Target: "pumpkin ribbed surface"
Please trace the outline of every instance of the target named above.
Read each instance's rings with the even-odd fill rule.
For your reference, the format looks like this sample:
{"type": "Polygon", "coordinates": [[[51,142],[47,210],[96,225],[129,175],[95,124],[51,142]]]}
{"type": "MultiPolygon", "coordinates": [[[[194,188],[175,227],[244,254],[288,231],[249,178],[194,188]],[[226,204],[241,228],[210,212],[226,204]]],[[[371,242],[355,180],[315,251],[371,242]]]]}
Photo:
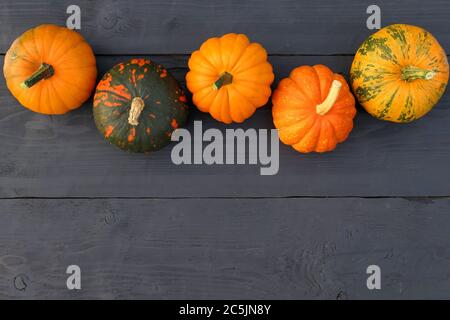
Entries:
{"type": "Polygon", "coordinates": [[[97,73],[96,60],[91,48],[80,34],[69,29],[49,24],[45,24],[29,30],[15,40],[6,54],[4,64],[4,74],[8,88],[21,104],[32,111],[45,114],[63,114],[80,106],[89,98],[95,85],[97,73]]]}
{"type": "Polygon", "coordinates": [[[303,153],[316,152],[324,152],[334,150],[337,144],[346,140],[353,127],[353,119],[356,113],[355,100],[346,81],[341,75],[333,73],[329,68],[323,65],[297,67],[291,72],[289,77],[281,80],[272,98],[273,106],[272,110],[274,125],[278,129],[280,140],[284,143],[291,146],[296,150],[303,153]]]}
{"type": "Polygon", "coordinates": [[[187,87],[193,94],[193,102],[202,112],[209,112],[214,119],[228,124],[232,122],[242,122],[254,114],[256,109],[266,104],[271,94],[270,86],[274,78],[271,64],[267,60],[267,52],[259,43],[251,43],[246,35],[230,33],[219,38],[212,38],[203,43],[200,48],[191,55],[188,65],[190,70],[186,77],[187,87]]]}

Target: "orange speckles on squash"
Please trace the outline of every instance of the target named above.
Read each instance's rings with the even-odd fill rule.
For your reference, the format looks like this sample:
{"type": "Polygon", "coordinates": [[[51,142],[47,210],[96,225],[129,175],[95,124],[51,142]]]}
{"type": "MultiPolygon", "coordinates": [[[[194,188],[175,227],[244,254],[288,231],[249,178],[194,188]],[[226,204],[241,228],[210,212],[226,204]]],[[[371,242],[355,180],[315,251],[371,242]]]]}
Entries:
{"type": "Polygon", "coordinates": [[[136,82],[136,69],[133,69],[131,72],[132,76],[131,79],[131,81],[135,87],[137,83],[136,82]]]}
{"type": "Polygon", "coordinates": [[[145,64],[149,64],[150,62],[150,61],[146,59],[139,58],[137,59],[133,59],[131,60],[131,64],[135,64],[141,67],[145,65],[145,64]]]}
{"type": "Polygon", "coordinates": [[[139,76],[138,74],[137,80],[140,80],[144,78],[144,74],[140,74],[139,76]]]}
{"type": "Polygon", "coordinates": [[[106,92],[102,92],[100,91],[96,93],[94,97],[94,104],[93,102],[94,108],[99,106],[102,103],[108,99],[108,96],[106,92]]]}
{"type": "Polygon", "coordinates": [[[174,128],[174,129],[178,128],[178,124],[176,120],[177,119],[172,119],[171,124],[172,128],[174,128]]]}
{"type": "Polygon", "coordinates": [[[148,72],[148,68],[144,68],[144,73],[147,73],[148,72]]]}
{"type": "Polygon", "coordinates": [[[165,69],[164,68],[161,72],[160,77],[163,78],[167,77],[167,70],[165,69]]]}
{"type": "Polygon", "coordinates": [[[105,138],[109,138],[111,135],[114,129],[114,127],[110,125],[106,127],[105,134],[104,133],[105,138]]]}
{"type": "Polygon", "coordinates": [[[136,128],[134,127],[133,126],[130,130],[130,134],[128,136],[128,142],[130,143],[134,142],[136,134],[136,128]]]}
{"type": "Polygon", "coordinates": [[[180,95],[179,100],[181,102],[186,103],[187,101],[187,100],[185,95],[180,95]]]}
{"type": "Polygon", "coordinates": [[[112,79],[112,75],[109,73],[104,76],[104,77],[99,83],[97,86],[96,90],[96,94],[94,98],[95,99],[97,99],[97,97],[103,101],[108,99],[108,92],[111,92],[123,98],[128,100],[131,99],[131,95],[129,93],[127,89],[124,84],[116,85],[112,85],[111,83],[112,79]],[[100,91],[105,91],[103,92],[100,91]]]}
{"type": "Polygon", "coordinates": [[[125,68],[124,64],[123,63],[119,65],[118,71],[121,73],[123,73],[123,72],[125,68]]]}
{"type": "Polygon", "coordinates": [[[99,83],[97,86],[97,90],[107,90],[111,87],[112,75],[109,73],[107,73],[99,83]]]}
{"type": "Polygon", "coordinates": [[[95,94],[94,99],[102,101],[106,100],[108,97],[107,93],[103,91],[104,92],[100,91],[99,91],[95,94]]]}
{"type": "Polygon", "coordinates": [[[122,104],[118,102],[104,101],[103,104],[104,106],[111,107],[116,107],[121,105],[122,104]]]}
{"type": "Polygon", "coordinates": [[[152,134],[151,133],[151,130],[148,126],[146,129],[147,136],[148,135],[152,134]]]}
{"type": "Polygon", "coordinates": [[[112,86],[111,89],[112,89],[111,91],[120,96],[127,99],[131,99],[131,94],[127,91],[129,90],[125,87],[126,86],[122,84],[120,85],[112,86]]]}

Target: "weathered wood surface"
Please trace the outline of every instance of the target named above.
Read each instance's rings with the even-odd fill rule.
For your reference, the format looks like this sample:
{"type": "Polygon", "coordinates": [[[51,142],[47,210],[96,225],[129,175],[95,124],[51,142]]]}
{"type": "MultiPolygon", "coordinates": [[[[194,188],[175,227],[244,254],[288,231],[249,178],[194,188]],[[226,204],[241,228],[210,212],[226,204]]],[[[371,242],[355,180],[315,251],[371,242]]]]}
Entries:
{"type": "Polygon", "coordinates": [[[261,42],[271,54],[353,54],[359,45],[373,31],[366,29],[367,11],[368,5],[377,4],[381,9],[382,26],[394,23],[409,23],[425,27],[438,38],[446,50],[450,50],[450,35],[448,31],[448,18],[450,14],[450,7],[447,0],[400,0],[394,1],[384,0],[372,1],[350,0],[331,0],[309,1],[285,0],[270,1],[252,0],[154,0],[150,1],[134,0],[106,1],[70,0],[55,1],[41,0],[23,0],[7,1],[0,2],[0,53],[4,53],[15,38],[30,27],[43,23],[53,23],[65,26],[67,16],[66,10],[69,5],[77,4],[81,7],[82,21],[81,31],[92,45],[97,54],[184,54],[192,52],[207,38],[230,32],[246,33],[254,41],[261,42]]]}
{"type": "Polygon", "coordinates": [[[450,235],[448,231],[450,200],[374,199],[190,199],[153,200],[149,199],[103,200],[24,199],[18,200],[2,200],[0,232],[0,298],[141,298],[164,299],[172,298],[227,299],[289,299],[312,298],[340,299],[417,298],[450,298],[450,235]],[[70,291],[66,289],[66,267],[77,263],[82,271],[82,291],[70,291]],[[366,288],[366,267],[372,264],[380,265],[382,275],[382,289],[371,291],[366,288]]]}
{"type": "MultiPolygon", "coordinates": [[[[317,298],[337,299],[382,298],[450,298],[450,237],[448,232],[450,224],[450,94],[446,94],[436,108],[422,120],[408,125],[399,125],[375,120],[360,108],[350,138],[333,153],[302,155],[280,144],[280,170],[277,176],[259,176],[259,166],[242,165],[238,166],[173,165],[170,160],[171,146],[151,155],[128,154],[108,145],[96,130],[89,101],[80,109],[64,116],[43,116],[23,109],[9,93],[0,78],[0,298],[125,298],[284,299],[317,298]],[[82,291],[67,291],[65,269],[71,263],[82,267],[82,291]],[[382,291],[369,291],[366,287],[366,267],[375,263],[382,268],[382,291]]],[[[13,40],[26,29],[44,22],[65,25],[67,5],[78,4],[82,11],[82,31],[98,56],[99,75],[118,62],[141,53],[163,64],[184,84],[187,56],[207,38],[233,31],[247,33],[253,41],[261,42],[269,51],[278,81],[297,65],[322,63],[347,75],[354,52],[363,39],[372,32],[366,28],[366,8],[373,2],[356,0],[206,1],[141,1],[75,1],[0,1],[0,54],[4,54],[13,40]]],[[[383,26],[396,22],[421,25],[434,34],[449,53],[450,49],[448,26],[450,7],[448,0],[410,0],[394,1],[380,0],[383,26]]],[[[270,103],[242,125],[224,126],[192,108],[188,129],[192,130],[194,120],[202,120],[204,128],[273,128],[270,103]]]]}
{"type": "MultiPolygon", "coordinates": [[[[154,154],[144,155],[126,153],[108,144],[98,132],[93,121],[90,102],[78,110],[63,116],[44,116],[33,113],[21,107],[5,88],[2,78],[0,90],[0,145],[2,152],[0,159],[0,197],[271,197],[306,196],[450,196],[450,129],[449,94],[445,95],[439,105],[422,120],[406,125],[391,124],[374,119],[360,108],[355,121],[355,128],[349,139],[332,153],[303,155],[284,145],[280,145],[280,170],[276,176],[259,176],[259,165],[173,165],[170,156],[173,144],[154,154]]],[[[352,57],[293,57],[271,57],[278,80],[288,74],[290,69],[298,65],[322,63],[327,64],[337,72],[347,73],[352,57]]],[[[194,120],[202,120],[204,128],[214,127],[223,131],[227,128],[273,128],[270,105],[259,111],[243,124],[227,126],[213,120],[209,115],[199,113],[193,106],[188,128],[192,131],[194,120]]],[[[182,83],[186,70],[186,56],[151,56],[154,60],[166,65],[182,83]]],[[[100,75],[117,62],[130,57],[102,57],[98,58],[100,75]]]]}

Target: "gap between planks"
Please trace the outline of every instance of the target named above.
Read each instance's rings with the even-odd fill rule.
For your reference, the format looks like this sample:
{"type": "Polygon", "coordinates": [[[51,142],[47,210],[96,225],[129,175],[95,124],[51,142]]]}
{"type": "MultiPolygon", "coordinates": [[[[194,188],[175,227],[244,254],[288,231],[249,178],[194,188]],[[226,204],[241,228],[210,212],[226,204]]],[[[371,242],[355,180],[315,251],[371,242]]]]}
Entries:
{"type": "Polygon", "coordinates": [[[106,197],[99,196],[95,197],[76,196],[72,197],[0,197],[0,201],[5,200],[116,200],[179,200],[188,199],[197,200],[207,199],[218,200],[243,200],[252,199],[256,200],[271,199],[378,199],[382,200],[391,199],[401,199],[410,201],[433,200],[449,200],[450,196],[250,196],[236,197],[226,196],[222,197],[218,196],[205,196],[203,197],[199,196],[161,197],[106,197]]]}

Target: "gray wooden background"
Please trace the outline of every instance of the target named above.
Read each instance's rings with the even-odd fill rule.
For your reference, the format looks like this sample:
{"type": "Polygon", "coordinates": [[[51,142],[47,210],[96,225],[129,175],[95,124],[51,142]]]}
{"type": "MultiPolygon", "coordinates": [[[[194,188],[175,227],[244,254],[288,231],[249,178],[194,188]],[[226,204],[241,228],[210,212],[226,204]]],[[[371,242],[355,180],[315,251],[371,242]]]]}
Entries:
{"type": "MultiPolygon", "coordinates": [[[[91,100],[80,109],[63,116],[42,116],[23,109],[9,93],[2,77],[0,86],[0,298],[150,298],[303,299],[450,298],[450,94],[446,94],[432,112],[421,120],[405,126],[374,120],[359,107],[351,137],[331,154],[302,155],[280,144],[280,172],[274,176],[260,176],[258,166],[174,166],[170,159],[171,146],[151,155],[128,154],[108,145],[96,130],[92,117],[91,100]],[[67,291],[65,268],[75,263],[82,268],[82,291],[67,291]],[[369,291],[366,287],[366,267],[372,264],[380,265],[382,273],[382,290],[369,291]]],[[[166,66],[183,85],[188,55],[207,38],[230,32],[244,33],[267,48],[278,81],[297,65],[322,63],[347,75],[356,47],[373,31],[366,29],[366,8],[373,3],[382,9],[382,24],[406,23],[424,26],[437,37],[445,49],[450,52],[449,20],[450,4],[447,0],[376,1],[220,0],[43,1],[0,0],[0,64],[12,41],[25,30],[44,22],[65,25],[67,5],[77,4],[81,7],[82,21],[81,32],[91,44],[98,58],[99,76],[117,62],[142,54],[166,66]]],[[[273,128],[269,104],[243,124],[226,126],[193,109],[189,122],[202,119],[205,128],[273,128]]]]}

